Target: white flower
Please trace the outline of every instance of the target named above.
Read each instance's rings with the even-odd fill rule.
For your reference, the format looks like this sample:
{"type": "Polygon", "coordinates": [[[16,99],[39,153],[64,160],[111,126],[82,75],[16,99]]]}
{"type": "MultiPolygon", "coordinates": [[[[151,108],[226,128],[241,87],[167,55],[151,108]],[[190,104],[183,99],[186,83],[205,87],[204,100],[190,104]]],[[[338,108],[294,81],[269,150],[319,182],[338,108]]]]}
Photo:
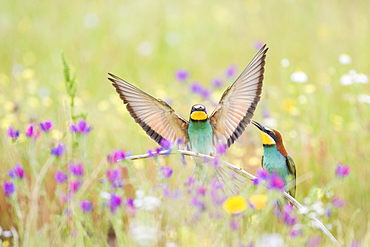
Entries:
{"type": "Polygon", "coordinates": [[[357,73],[355,70],[351,70],[348,72],[349,73],[342,76],[341,75],[340,82],[341,84],[346,86],[347,85],[351,85],[354,83],[359,83],[364,84],[368,83],[369,80],[367,75],[361,73],[357,73]]]}
{"type": "Polygon", "coordinates": [[[341,84],[345,86],[350,85],[354,84],[353,83],[353,77],[351,75],[347,74],[346,74],[342,76],[341,75],[340,82],[341,84]]]}
{"type": "Polygon", "coordinates": [[[319,215],[323,215],[325,212],[324,208],[323,207],[323,202],[321,201],[317,201],[311,205],[311,209],[319,215]]]}
{"type": "Polygon", "coordinates": [[[143,190],[137,190],[135,194],[137,196],[135,197],[139,199],[144,198],[145,193],[144,192],[143,190]]]}
{"type": "Polygon", "coordinates": [[[298,214],[307,214],[309,211],[308,207],[304,206],[300,207],[298,210],[298,214]]]}
{"type": "Polygon", "coordinates": [[[265,246],[274,247],[285,247],[284,240],[280,234],[273,233],[275,234],[265,234],[260,238],[256,241],[256,247],[267,247],[265,246]]]}
{"type": "Polygon", "coordinates": [[[108,192],[103,191],[100,193],[100,197],[105,198],[103,199],[108,199],[108,201],[111,197],[111,194],[108,192]]]}
{"type": "Polygon", "coordinates": [[[153,211],[158,207],[161,205],[161,201],[156,197],[152,196],[147,196],[143,198],[143,203],[142,208],[147,211],[153,211]]]}
{"type": "Polygon", "coordinates": [[[2,235],[5,237],[11,237],[13,235],[11,231],[9,230],[5,230],[7,231],[3,231],[2,235]]]}
{"type": "Polygon", "coordinates": [[[157,228],[149,226],[138,226],[134,223],[133,222],[130,226],[130,232],[134,241],[139,245],[142,246],[151,246],[156,244],[158,239],[158,232],[157,228]]]}
{"type": "Polygon", "coordinates": [[[288,59],[284,58],[281,60],[281,66],[286,68],[287,67],[290,65],[290,61],[288,59]]]}
{"type": "Polygon", "coordinates": [[[140,209],[143,205],[143,200],[141,199],[135,199],[133,203],[135,207],[136,208],[140,209]]]}
{"type": "Polygon", "coordinates": [[[370,95],[362,94],[358,96],[358,101],[364,103],[370,104],[370,95]]]}
{"type": "Polygon", "coordinates": [[[304,72],[300,70],[298,70],[293,73],[292,74],[290,78],[291,78],[291,81],[299,83],[303,83],[307,82],[308,78],[307,74],[304,72]]]}
{"type": "Polygon", "coordinates": [[[358,75],[357,73],[356,81],[354,82],[358,83],[367,84],[369,81],[368,76],[364,74],[359,73],[358,75]]]}
{"type": "Polygon", "coordinates": [[[317,220],[313,220],[309,221],[308,225],[309,225],[316,228],[321,228],[322,222],[320,220],[316,221],[317,220]]]}
{"type": "Polygon", "coordinates": [[[147,196],[143,197],[144,193],[143,195],[144,192],[140,190],[139,189],[136,193],[137,200],[136,198],[134,201],[134,206],[139,209],[142,209],[148,211],[153,211],[158,207],[161,205],[161,201],[157,197],[151,196],[147,196]]]}
{"type": "Polygon", "coordinates": [[[339,62],[344,65],[349,64],[351,64],[352,60],[352,58],[347,54],[340,54],[339,57],[339,62]]]}

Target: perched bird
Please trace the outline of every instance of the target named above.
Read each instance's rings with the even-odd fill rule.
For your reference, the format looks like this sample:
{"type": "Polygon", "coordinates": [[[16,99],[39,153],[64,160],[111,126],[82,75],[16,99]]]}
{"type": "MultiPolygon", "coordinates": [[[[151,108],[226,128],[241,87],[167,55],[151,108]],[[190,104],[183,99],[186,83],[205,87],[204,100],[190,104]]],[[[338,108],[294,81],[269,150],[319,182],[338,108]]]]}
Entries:
{"type": "Polygon", "coordinates": [[[289,185],[289,189],[288,193],[293,197],[295,197],[296,187],[296,169],[295,164],[291,156],[287,152],[283,144],[283,140],[281,134],[276,130],[270,129],[263,126],[252,119],[252,123],[261,131],[261,135],[264,152],[264,154],[262,157],[262,167],[270,173],[275,173],[284,179],[285,185],[289,185]]]}
{"type": "Polygon", "coordinates": [[[134,119],[153,140],[160,144],[163,138],[175,144],[180,138],[182,141],[179,148],[209,155],[215,154],[215,148],[221,144],[228,147],[234,143],[242,134],[246,127],[250,122],[260,98],[264,74],[265,59],[268,48],[264,45],[232,85],[228,87],[222,96],[216,108],[209,117],[205,106],[200,104],[193,105],[190,112],[190,117],[189,122],[180,116],[164,101],[153,97],[120,78],[110,73],[110,80],[126,106],[130,114],[134,119]]]}

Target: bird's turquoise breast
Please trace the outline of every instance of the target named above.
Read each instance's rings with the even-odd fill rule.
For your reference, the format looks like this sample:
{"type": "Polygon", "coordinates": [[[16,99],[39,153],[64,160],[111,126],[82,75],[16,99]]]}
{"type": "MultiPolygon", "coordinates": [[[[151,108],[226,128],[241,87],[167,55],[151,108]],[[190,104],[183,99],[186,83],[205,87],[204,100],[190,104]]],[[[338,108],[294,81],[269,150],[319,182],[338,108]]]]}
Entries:
{"type": "Polygon", "coordinates": [[[213,132],[212,127],[209,121],[205,121],[190,121],[189,124],[188,130],[188,134],[192,148],[192,151],[208,155],[213,153],[213,132]]]}
{"type": "Polygon", "coordinates": [[[264,147],[263,168],[267,169],[269,173],[273,173],[274,172],[284,179],[286,185],[287,183],[287,179],[289,175],[289,171],[286,162],[286,157],[281,154],[277,149],[276,145],[269,147],[264,147]]]}

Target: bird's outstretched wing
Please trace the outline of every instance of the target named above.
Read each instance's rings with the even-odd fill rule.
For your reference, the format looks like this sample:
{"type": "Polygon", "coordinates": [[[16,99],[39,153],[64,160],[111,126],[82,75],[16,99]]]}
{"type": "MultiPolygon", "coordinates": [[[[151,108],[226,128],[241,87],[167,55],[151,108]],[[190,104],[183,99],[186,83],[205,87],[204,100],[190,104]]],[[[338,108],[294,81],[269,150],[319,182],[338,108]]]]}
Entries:
{"type": "Polygon", "coordinates": [[[109,73],[110,78],[107,78],[114,83],[112,83],[120,97],[126,105],[127,109],[136,122],[140,125],[147,134],[160,145],[163,138],[175,144],[180,139],[182,140],[182,144],[180,144],[180,148],[189,149],[189,140],[187,132],[188,121],[179,116],[167,103],[162,100],[153,97],[146,93],[120,78],[114,75],[109,73]]]}
{"type": "Polygon", "coordinates": [[[243,132],[253,116],[262,91],[262,84],[264,76],[264,69],[266,53],[268,48],[264,45],[241,74],[231,86],[227,88],[220,100],[218,105],[210,117],[210,121],[213,129],[214,140],[214,145],[220,144],[227,144],[228,147],[234,143],[243,132]]]}
{"type": "Polygon", "coordinates": [[[292,180],[288,181],[288,186],[290,187],[288,193],[293,197],[295,197],[296,191],[296,167],[294,162],[291,156],[287,155],[287,161],[286,159],[287,166],[292,180]]]}

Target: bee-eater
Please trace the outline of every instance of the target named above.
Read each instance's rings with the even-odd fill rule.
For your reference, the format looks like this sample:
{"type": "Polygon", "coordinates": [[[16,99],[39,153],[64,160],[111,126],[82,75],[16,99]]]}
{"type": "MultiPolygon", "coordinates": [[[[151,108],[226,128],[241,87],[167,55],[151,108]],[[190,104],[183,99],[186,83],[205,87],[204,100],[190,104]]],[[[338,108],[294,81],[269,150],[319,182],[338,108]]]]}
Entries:
{"type": "Polygon", "coordinates": [[[232,85],[226,89],[213,113],[209,117],[204,105],[198,104],[192,106],[190,113],[190,120],[188,121],[177,114],[167,103],[160,99],[157,99],[146,93],[120,78],[110,73],[110,80],[126,106],[130,114],[134,119],[153,140],[160,144],[163,138],[175,144],[178,139],[183,140],[179,148],[209,155],[214,155],[216,146],[222,144],[228,147],[234,143],[243,132],[250,122],[260,98],[264,74],[265,59],[268,48],[264,45],[232,85]]]}
{"type": "Polygon", "coordinates": [[[295,183],[296,175],[296,169],[295,164],[291,156],[287,152],[284,146],[282,136],[277,130],[267,128],[252,119],[252,123],[261,131],[261,135],[264,152],[262,159],[262,167],[270,173],[274,173],[274,172],[284,180],[285,186],[289,185],[288,193],[293,197],[295,197],[296,187],[296,181],[295,183]]]}

